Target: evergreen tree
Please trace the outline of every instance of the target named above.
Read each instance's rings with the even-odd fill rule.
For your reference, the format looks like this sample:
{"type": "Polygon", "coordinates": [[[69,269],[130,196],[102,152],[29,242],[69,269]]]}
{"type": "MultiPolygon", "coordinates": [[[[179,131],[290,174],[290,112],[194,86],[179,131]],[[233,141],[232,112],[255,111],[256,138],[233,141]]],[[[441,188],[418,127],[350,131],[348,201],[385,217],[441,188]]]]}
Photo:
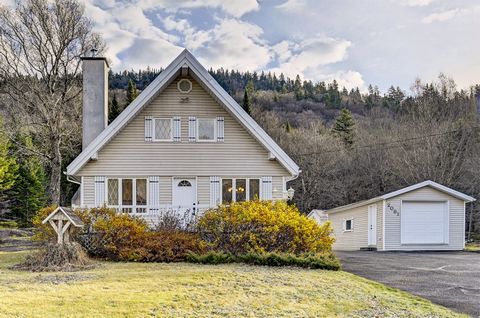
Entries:
{"type": "Polygon", "coordinates": [[[20,221],[21,226],[26,226],[31,225],[32,218],[39,209],[43,208],[47,204],[48,196],[46,190],[47,178],[40,160],[35,156],[31,154],[27,155],[19,149],[29,149],[34,146],[30,138],[20,137],[16,139],[21,141],[22,147],[11,147],[11,152],[17,164],[18,169],[16,172],[15,185],[8,190],[3,192],[3,196],[6,203],[10,210],[10,215],[20,221]]]}
{"type": "MultiPolygon", "coordinates": [[[[11,154],[11,146],[7,136],[3,133],[0,132],[0,194],[7,190],[11,189],[14,185],[16,180],[18,169],[18,165],[15,159],[11,154]]],[[[3,122],[4,121],[0,120],[0,125],[3,129],[3,122]]]]}
{"type": "Polygon", "coordinates": [[[301,100],[305,97],[305,93],[303,89],[301,80],[299,75],[297,74],[294,84],[294,93],[297,100],[301,100]]]}
{"type": "Polygon", "coordinates": [[[134,83],[132,79],[130,79],[128,84],[126,98],[127,96],[127,105],[129,105],[138,95],[137,88],[135,82],[134,83]]]}
{"type": "Polygon", "coordinates": [[[113,98],[110,104],[110,106],[108,118],[109,124],[121,113],[118,102],[116,96],[115,92],[113,95],[113,98]]]}
{"type": "Polygon", "coordinates": [[[332,128],[332,133],[336,136],[342,139],[343,143],[348,147],[349,147],[353,144],[355,136],[355,122],[352,114],[347,108],[343,108],[340,113],[336,119],[334,126],[332,128]]]}
{"type": "Polygon", "coordinates": [[[242,107],[245,111],[246,113],[250,115],[251,113],[251,103],[250,101],[248,89],[246,88],[244,91],[244,95],[243,100],[242,107]]]}
{"type": "Polygon", "coordinates": [[[255,90],[254,81],[253,80],[249,80],[246,86],[245,90],[248,92],[249,96],[253,96],[254,92],[255,94],[255,90]]]}

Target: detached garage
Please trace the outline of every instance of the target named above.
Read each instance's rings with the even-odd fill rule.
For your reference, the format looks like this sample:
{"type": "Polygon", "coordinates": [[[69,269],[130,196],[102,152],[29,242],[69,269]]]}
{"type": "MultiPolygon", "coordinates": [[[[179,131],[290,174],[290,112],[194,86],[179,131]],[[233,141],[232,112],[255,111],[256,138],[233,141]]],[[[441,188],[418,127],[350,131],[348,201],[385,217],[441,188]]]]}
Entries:
{"type": "Polygon", "coordinates": [[[352,250],[367,249],[384,251],[395,250],[460,250],[464,248],[465,240],[465,203],[476,201],[472,197],[431,181],[425,181],[375,198],[332,209],[327,211],[328,219],[332,224],[336,240],[334,250],[352,250]]]}

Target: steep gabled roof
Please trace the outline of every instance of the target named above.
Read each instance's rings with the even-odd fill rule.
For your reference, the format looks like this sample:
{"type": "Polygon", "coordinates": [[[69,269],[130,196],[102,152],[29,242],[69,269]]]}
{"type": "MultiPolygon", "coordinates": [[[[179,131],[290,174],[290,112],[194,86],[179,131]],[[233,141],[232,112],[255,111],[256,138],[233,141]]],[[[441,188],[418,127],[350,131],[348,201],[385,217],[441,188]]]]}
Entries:
{"type": "Polygon", "coordinates": [[[189,51],[185,49],[164,71],[160,73],[157,77],[107,128],[103,131],[71,162],[66,171],[67,175],[74,175],[109,142],[147,105],[175,79],[181,72],[183,67],[188,67],[190,75],[220,103],[246,130],[250,132],[255,139],[263,145],[282,166],[293,176],[297,176],[300,171],[299,167],[248,114],[243,109],[216,81],[189,51]]]}
{"type": "Polygon", "coordinates": [[[378,201],[385,200],[428,186],[462,200],[466,202],[472,202],[477,200],[472,197],[452,189],[430,180],[426,181],[409,186],[371,199],[365,200],[350,204],[334,208],[327,211],[327,214],[332,213],[341,212],[353,208],[364,206],[368,204],[374,203],[378,201]]]}

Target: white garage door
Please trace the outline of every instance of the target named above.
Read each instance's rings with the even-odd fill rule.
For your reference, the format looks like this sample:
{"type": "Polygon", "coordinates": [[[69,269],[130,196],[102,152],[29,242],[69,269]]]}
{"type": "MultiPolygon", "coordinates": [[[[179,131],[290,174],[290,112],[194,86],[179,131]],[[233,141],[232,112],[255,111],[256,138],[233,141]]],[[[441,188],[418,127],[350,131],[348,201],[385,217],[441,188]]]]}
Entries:
{"type": "Polygon", "coordinates": [[[448,243],[448,209],[447,202],[418,202],[420,201],[408,202],[402,202],[401,217],[401,244],[444,244],[448,243]]]}

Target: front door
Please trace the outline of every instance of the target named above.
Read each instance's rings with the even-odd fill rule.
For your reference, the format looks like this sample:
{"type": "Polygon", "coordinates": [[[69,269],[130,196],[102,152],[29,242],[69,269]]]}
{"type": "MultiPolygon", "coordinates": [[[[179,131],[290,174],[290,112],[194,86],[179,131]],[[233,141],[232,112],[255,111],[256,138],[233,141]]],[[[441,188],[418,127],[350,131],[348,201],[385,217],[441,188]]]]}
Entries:
{"type": "Polygon", "coordinates": [[[196,178],[174,178],[173,183],[173,210],[181,217],[190,217],[194,215],[197,209],[196,206],[196,178]]]}
{"type": "Polygon", "coordinates": [[[376,241],[377,233],[377,206],[375,205],[370,205],[368,208],[368,245],[370,246],[374,246],[378,243],[376,241]]]}

